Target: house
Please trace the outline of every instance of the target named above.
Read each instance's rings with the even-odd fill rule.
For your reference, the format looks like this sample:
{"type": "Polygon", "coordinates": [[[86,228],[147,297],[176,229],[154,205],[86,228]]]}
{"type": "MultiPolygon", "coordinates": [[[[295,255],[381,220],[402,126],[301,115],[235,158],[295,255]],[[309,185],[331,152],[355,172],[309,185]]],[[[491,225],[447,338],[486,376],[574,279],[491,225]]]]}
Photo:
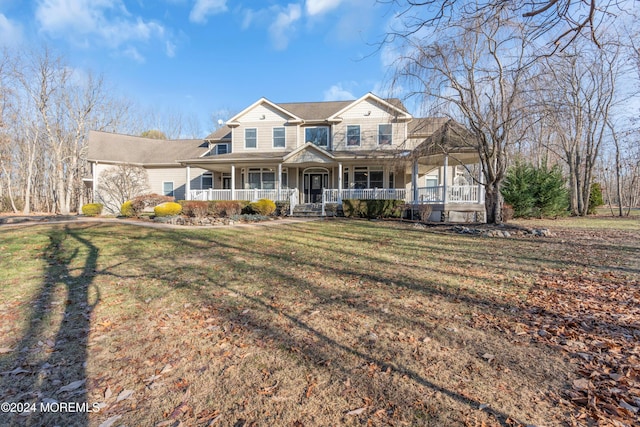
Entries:
{"type": "MultiPolygon", "coordinates": [[[[338,204],[349,198],[372,199],[402,199],[410,203],[431,205],[432,219],[455,220],[484,213],[483,190],[476,151],[469,143],[466,131],[459,125],[446,118],[414,118],[397,99],[384,99],[369,93],[354,101],[278,103],[262,98],[228,120],[225,125],[205,138],[202,145],[190,142],[200,150],[188,151],[186,141],[182,146],[184,150],[167,150],[154,146],[153,163],[139,152],[135,159],[151,172],[163,158],[162,170],[167,171],[173,161],[172,172],[182,171],[182,178],[165,176],[155,179],[158,190],[160,182],[173,182],[175,197],[193,200],[250,200],[265,198],[290,202],[292,211],[297,207],[316,207],[323,215],[327,205],[338,204]]],[[[89,145],[108,143],[109,136],[92,132],[89,145]]],[[[90,147],[90,161],[105,163],[90,147]]],[[[149,148],[137,148],[136,152],[150,150],[153,143],[138,141],[149,148]]],[[[128,153],[123,152],[118,160],[123,161],[128,153]]],[[[170,141],[175,147],[181,146],[178,141],[170,141]]],[[[93,176],[100,176],[97,169],[93,176]]]]}

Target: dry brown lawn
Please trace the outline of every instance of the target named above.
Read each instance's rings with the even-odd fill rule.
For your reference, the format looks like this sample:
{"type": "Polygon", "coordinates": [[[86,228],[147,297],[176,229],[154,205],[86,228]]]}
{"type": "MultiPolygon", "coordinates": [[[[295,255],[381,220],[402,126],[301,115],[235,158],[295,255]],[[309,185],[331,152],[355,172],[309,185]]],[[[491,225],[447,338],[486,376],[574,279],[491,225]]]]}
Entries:
{"type": "Polygon", "coordinates": [[[346,220],[321,221],[268,227],[189,230],[165,230],[115,224],[48,225],[0,231],[0,400],[14,411],[29,403],[26,413],[0,413],[0,425],[63,426],[322,426],[339,425],[406,426],[632,425],[640,423],[637,410],[640,405],[640,229],[638,220],[580,219],[548,223],[555,237],[505,239],[455,234],[447,227],[418,228],[404,223],[346,220]]]}

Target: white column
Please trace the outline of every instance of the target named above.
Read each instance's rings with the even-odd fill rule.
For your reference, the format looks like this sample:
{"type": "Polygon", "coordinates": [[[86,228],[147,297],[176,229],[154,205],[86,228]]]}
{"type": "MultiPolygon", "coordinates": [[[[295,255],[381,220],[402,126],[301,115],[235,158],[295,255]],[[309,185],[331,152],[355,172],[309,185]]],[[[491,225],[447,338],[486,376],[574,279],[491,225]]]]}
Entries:
{"type": "Polygon", "coordinates": [[[282,165],[280,162],[278,165],[278,177],[277,182],[278,180],[277,187],[277,196],[278,202],[281,198],[282,180],[282,165]]]}
{"type": "Polygon", "coordinates": [[[448,154],[445,154],[444,158],[443,171],[443,203],[447,204],[448,194],[447,178],[448,172],[448,154]]]}
{"type": "Polygon", "coordinates": [[[478,183],[478,203],[483,203],[483,188],[484,176],[483,172],[482,163],[479,164],[478,183]]]}
{"type": "Polygon", "coordinates": [[[231,200],[235,200],[235,165],[232,164],[231,167],[231,200]]]}
{"type": "Polygon", "coordinates": [[[96,163],[92,163],[91,165],[92,171],[92,203],[97,203],[96,191],[97,185],[97,181],[98,177],[96,175],[96,163]]]}
{"type": "Polygon", "coordinates": [[[185,194],[185,200],[191,200],[191,199],[190,190],[191,192],[190,183],[191,179],[190,174],[190,166],[186,166],[186,175],[185,194]]]}
{"type": "Polygon", "coordinates": [[[343,180],[343,172],[342,163],[338,163],[338,195],[337,199],[338,203],[342,203],[342,199],[341,194],[342,196],[343,180]]]}
{"type": "Polygon", "coordinates": [[[418,202],[419,197],[418,192],[418,163],[417,159],[413,161],[412,168],[412,194],[413,202],[414,204],[418,202]]]}

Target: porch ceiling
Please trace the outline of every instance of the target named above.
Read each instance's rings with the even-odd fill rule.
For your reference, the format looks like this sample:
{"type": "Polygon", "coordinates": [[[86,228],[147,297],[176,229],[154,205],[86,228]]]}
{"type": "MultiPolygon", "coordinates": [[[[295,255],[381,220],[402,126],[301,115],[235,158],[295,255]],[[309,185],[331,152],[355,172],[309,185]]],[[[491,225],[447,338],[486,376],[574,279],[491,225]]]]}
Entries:
{"type": "MultiPolygon", "coordinates": [[[[479,158],[477,152],[467,152],[463,153],[449,153],[448,158],[448,164],[451,166],[455,165],[474,164],[479,162],[479,158]]],[[[445,156],[442,154],[434,154],[432,155],[423,156],[418,158],[418,164],[420,165],[437,167],[440,166],[444,166],[444,160],[445,156]]]]}

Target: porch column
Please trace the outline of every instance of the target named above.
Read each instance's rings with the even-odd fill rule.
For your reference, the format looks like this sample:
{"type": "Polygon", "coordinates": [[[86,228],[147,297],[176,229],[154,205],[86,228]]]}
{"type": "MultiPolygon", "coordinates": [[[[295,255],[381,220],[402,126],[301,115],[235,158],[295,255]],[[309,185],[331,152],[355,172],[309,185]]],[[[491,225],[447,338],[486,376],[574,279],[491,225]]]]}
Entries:
{"type": "Polygon", "coordinates": [[[445,154],[444,158],[443,169],[443,203],[445,204],[447,203],[448,195],[447,181],[448,169],[448,154],[445,154]]]}
{"type": "Polygon", "coordinates": [[[231,200],[235,200],[235,166],[233,163],[231,166],[231,200]]]}
{"type": "Polygon", "coordinates": [[[341,194],[342,196],[343,180],[343,172],[342,163],[338,163],[338,194],[337,201],[339,204],[342,203],[342,199],[341,194]]]}
{"type": "Polygon", "coordinates": [[[484,176],[483,172],[482,163],[479,164],[478,183],[478,198],[477,202],[479,203],[483,203],[483,196],[482,192],[483,188],[484,176]]]}
{"type": "Polygon", "coordinates": [[[190,183],[191,179],[190,174],[190,166],[186,166],[186,175],[185,194],[185,200],[191,200],[191,199],[190,190],[191,192],[190,183]]]}
{"type": "Polygon", "coordinates": [[[279,202],[281,199],[282,179],[282,165],[280,162],[278,165],[277,193],[277,198],[279,202]]]}
{"type": "Polygon", "coordinates": [[[98,162],[93,162],[92,164],[91,162],[92,176],[92,203],[97,203],[97,197],[96,192],[97,184],[96,167],[96,163],[98,162]]]}
{"type": "Polygon", "coordinates": [[[418,161],[417,159],[413,161],[412,168],[412,194],[413,202],[414,204],[418,202],[419,197],[418,192],[418,161]]]}

